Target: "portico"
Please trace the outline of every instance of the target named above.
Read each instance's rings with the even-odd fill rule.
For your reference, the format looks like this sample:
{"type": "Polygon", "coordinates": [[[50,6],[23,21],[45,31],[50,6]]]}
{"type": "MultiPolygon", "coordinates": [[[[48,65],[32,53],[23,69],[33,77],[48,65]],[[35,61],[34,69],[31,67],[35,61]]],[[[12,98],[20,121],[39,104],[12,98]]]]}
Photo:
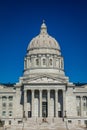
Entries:
{"type": "Polygon", "coordinates": [[[23,110],[27,119],[30,118],[34,119],[35,118],[39,119],[42,118],[47,118],[51,119],[53,118],[57,119],[59,118],[63,118],[66,110],[66,86],[69,80],[68,77],[65,76],[64,67],[64,63],[63,58],[61,54],[61,51],[59,43],[56,40],[56,39],[50,36],[47,31],[47,27],[45,23],[42,23],[40,31],[40,34],[33,38],[29,44],[27,49],[27,53],[25,57],[24,64],[24,71],[22,79],[24,90],[24,97],[23,110]]]}
{"type": "Polygon", "coordinates": [[[61,89],[39,89],[35,88],[37,89],[28,89],[24,91],[24,105],[25,117],[29,118],[36,117],[53,117],[57,118],[65,116],[64,115],[65,108],[64,106],[65,102],[64,98],[65,100],[65,91],[61,89]]]}

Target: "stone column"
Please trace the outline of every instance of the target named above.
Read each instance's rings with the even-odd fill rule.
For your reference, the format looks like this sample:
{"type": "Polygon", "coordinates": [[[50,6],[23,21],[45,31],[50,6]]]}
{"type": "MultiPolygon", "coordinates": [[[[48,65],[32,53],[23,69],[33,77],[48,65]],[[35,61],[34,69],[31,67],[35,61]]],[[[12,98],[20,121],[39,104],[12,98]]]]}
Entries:
{"type": "Polygon", "coordinates": [[[33,69],[34,65],[34,56],[31,56],[31,66],[33,69]]]}
{"type": "Polygon", "coordinates": [[[32,92],[32,117],[34,117],[34,90],[30,91],[32,92]]]}
{"type": "Polygon", "coordinates": [[[83,115],[83,97],[81,95],[80,99],[81,97],[81,118],[83,115]]]}
{"type": "Polygon", "coordinates": [[[50,117],[50,89],[49,91],[48,89],[47,94],[48,106],[48,117],[50,117]]]}
{"type": "Polygon", "coordinates": [[[58,90],[55,90],[55,117],[58,117],[58,90]]]}
{"type": "Polygon", "coordinates": [[[42,90],[40,90],[39,92],[40,94],[40,98],[39,96],[40,100],[39,98],[40,102],[40,113],[39,114],[41,118],[42,116],[42,90]]]}
{"type": "Polygon", "coordinates": [[[63,118],[65,116],[66,108],[66,93],[64,89],[63,91],[63,118]]]}
{"type": "Polygon", "coordinates": [[[27,90],[24,90],[24,113],[23,113],[26,118],[27,116],[27,112],[26,108],[27,104],[27,90]]]}

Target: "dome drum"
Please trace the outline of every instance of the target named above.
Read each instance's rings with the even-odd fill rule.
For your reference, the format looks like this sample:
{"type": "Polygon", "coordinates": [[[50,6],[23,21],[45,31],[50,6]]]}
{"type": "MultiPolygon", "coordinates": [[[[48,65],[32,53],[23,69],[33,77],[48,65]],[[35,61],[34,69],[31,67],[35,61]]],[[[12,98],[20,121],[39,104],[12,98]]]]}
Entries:
{"type": "Polygon", "coordinates": [[[24,68],[24,76],[27,72],[25,71],[28,71],[29,74],[30,70],[34,70],[34,72],[38,70],[36,69],[41,69],[40,73],[41,72],[43,68],[45,72],[46,69],[46,73],[48,70],[49,74],[51,70],[52,71],[54,71],[54,68],[57,72],[58,70],[58,73],[63,73],[64,75],[64,68],[63,57],[55,55],[49,54],[50,55],[46,54],[43,54],[45,55],[42,54],[38,55],[32,55],[25,57],[24,68]],[[50,68],[50,71],[49,70],[50,68]]]}

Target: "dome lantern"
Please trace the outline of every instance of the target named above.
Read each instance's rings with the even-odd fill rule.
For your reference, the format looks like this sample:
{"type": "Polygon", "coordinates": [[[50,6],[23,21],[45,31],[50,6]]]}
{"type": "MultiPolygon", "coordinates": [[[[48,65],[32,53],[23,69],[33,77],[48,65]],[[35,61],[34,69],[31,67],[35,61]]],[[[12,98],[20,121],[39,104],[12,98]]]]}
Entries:
{"type": "Polygon", "coordinates": [[[41,34],[47,34],[47,27],[44,20],[43,21],[43,22],[41,26],[41,34]]]}

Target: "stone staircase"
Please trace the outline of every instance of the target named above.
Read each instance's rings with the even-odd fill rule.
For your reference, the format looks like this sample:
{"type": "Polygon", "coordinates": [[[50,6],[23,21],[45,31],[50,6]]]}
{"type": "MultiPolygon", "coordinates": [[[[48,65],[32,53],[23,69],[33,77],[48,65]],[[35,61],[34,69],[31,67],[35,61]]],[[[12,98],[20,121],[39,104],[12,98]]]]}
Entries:
{"type": "Polygon", "coordinates": [[[80,130],[82,129],[77,129],[73,128],[75,129],[68,127],[68,129],[65,122],[62,122],[64,121],[60,118],[58,119],[52,118],[54,119],[47,118],[43,120],[42,118],[37,119],[33,119],[29,118],[31,119],[24,120],[22,124],[19,124],[14,126],[14,125],[6,129],[7,130],[80,130]]]}
{"type": "Polygon", "coordinates": [[[65,123],[61,120],[63,119],[57,119],[53,118],[53,119],[48,118],[44,119],[40,118],[36,119],[38,118],[34,118],[32,119],[31,117],[30,119],[24,120],[22,124],[14,125],[12,125],[8,128],[5,130],[58,130],[60,128],[64,128],[61,130],[65,130],[65,123]]]}

